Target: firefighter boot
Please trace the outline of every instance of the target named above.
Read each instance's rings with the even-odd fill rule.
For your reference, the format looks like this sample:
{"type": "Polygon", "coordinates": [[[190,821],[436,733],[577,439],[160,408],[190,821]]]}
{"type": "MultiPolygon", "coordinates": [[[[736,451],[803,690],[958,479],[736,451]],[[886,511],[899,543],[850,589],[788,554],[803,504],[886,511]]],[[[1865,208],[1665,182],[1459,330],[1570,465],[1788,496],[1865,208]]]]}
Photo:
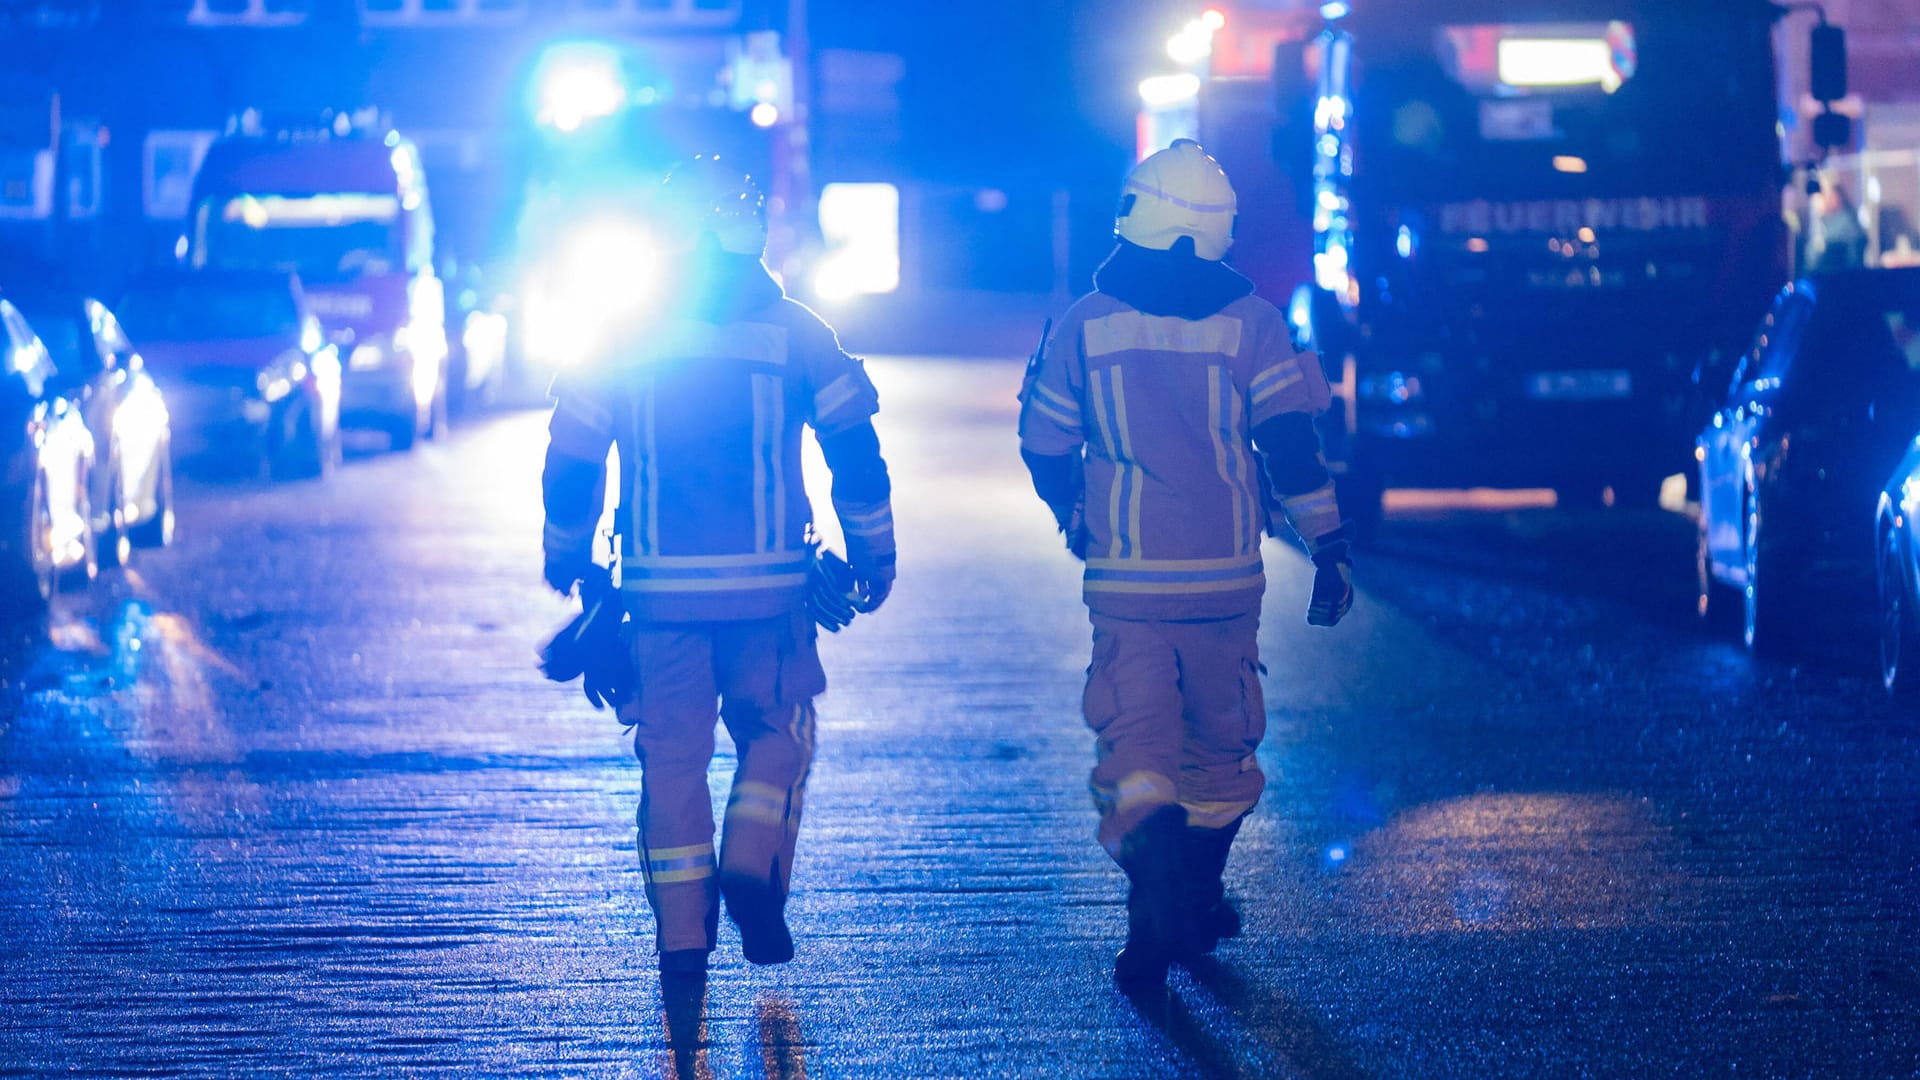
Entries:
{"type": "Polygon", "coordinates": [[[795,954],[794,944],[783,915],[785,896],[773,881],[738,873],[722,872],[719,886],[729,917],[740,933],[744,958],[756,965],[780,964],[792,960],[795,954]]]}
{"type": "Polygon", "coordinates": [[[1193,938],[1191,942],[1193,956],[1212,952],[1221,940],[1237,937],[1241,932],[1241,917],[1226,895],[1223,877],[1231,846],[1240,828],[1240,820],[1218,829],[1190,827],[1186,830],[1184,857],[1186,880],[1186,906],[1192,920],[1193,938]]]}
{"type": "Polygon", "coordinates": [[[1119,860],[1129,879],[1128,910],[1128,939],[1115,964],[1115,979],[1125,989],[1143,989],[1163,985],[1170,963],[1189,949],[1192,933],[1181,887],[1183,871],[1180,848],[1186,837],[1186,813],[1180,806],[1167,806],[1156,811],[1122,839],[1119,860]]]}
{"type": "Polygon", "coordinates": [[[704,981],[708,968],[709,951],[704,949],[683,949],[663,951],[659,956],[658,967],[663,984],[699,981],[704,981]]]}

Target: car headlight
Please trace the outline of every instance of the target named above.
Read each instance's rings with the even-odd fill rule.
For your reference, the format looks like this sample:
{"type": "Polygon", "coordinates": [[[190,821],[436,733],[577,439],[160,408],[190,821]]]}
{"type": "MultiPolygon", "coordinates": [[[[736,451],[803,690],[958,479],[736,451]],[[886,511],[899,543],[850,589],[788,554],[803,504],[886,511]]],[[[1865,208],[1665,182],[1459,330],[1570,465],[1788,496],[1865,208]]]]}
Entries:
{"type": "Polygon", "coordinates": [[[141,460],[125,462],[128,470],[137,476],[144,475],[146,461],[150,460],[153,450],[167,437],[170,419],[162,396],[150,378],[138,375],[130,381],[113,419],[115,434],[124,454],[138,456],[141,460]]]}
{"type": "Polygon", "coordinates": [[[269,403],[276,402],[287,396],[308,377],[306,354],[298,350],[288,350],[280,355],[257,375],[256,384],[262,397],[269,403]]]}
{"type": "Polygon", "coordinates": [[[350,354],[347,366],[349,370],[357,371],[379,369],[388,362],[389,350],[385,341],[377,338],[373,338],[354,346],[350,354]]]}
{"type": "Polygon", "coordinates": [[[650,312],[661,269],[651,230],[638,220],[617,215],[590,217],[576,223],[555,249],[535,266],[525,287],[524,345],[537,362],[556,367],[571,367],[587,362],[628,333],[650,312]]]}

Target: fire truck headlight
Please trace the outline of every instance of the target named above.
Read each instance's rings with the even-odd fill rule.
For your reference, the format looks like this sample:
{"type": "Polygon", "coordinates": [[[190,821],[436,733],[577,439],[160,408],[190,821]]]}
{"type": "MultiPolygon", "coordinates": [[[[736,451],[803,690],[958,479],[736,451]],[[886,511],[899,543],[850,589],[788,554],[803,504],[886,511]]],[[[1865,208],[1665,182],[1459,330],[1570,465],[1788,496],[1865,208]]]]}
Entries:
{"type": "Polygon", "coordinates": [[[524,322],[526,351],[538,361],[554,367],[572,367],[617,342],[622,334],[632,332],[638,320],[651,308],[657,280],[657,253],[650,232],[639,222],[624,218],[598,218],[582,221],[545,262],[536,267],[526,289],[524,322]]]}

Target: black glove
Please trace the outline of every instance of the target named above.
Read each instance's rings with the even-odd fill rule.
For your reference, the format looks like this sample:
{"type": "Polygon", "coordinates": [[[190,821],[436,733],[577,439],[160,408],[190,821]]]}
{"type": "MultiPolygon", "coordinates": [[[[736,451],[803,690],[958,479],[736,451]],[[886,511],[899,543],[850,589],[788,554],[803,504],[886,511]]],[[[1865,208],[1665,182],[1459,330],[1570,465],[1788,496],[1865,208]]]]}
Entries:
{"type": "Polygon", "coordinates": [[[1068,550],[1077,559],[1085,561],[1088,538],[1084,509],[1084,497],[1067,504],[1064,499],[1057,503],[1050,503],[1049,508],[1055,518],[1057,527],[1063,536],[1068,550]]]}
{"type": "Polygon", "coordinates": [[[1340,531],[1316,542],[1312,558],[1316,570],[1307,618],[1308,625],[1333,627],[1351,610],[1354,597],[1351,581],[1351,544],[1340,531]]]}
{"type": "Polygon", "coordinates": [[[890,594],[895,577],[894,555],[889,554],[870,564],[863,562],[851,565],[854,586],[853,603],[858,613],[869,614],[878,610],[890,594]]]}
{"type": "Polygon", "coordinates": [[[597,635],[590,639],[591,650],[583,675],[583,693],[594,708],[610,707],[617,710],[633,696],[637,681],[632,659],[626,648],[626,643],[615,627],[616,633],[597,635]]]}
{"type": "Polygon", "coordinates": [[[608,572],[593,572],[581,582],[583,606],[587,622],[581,638],[584,654],[583,693],[594,708],[611,707],[617,709],[632,697],[637,687],[637,674],[623,629],[626,619],[624,603],[608,572]]]}
{"type": "Polygon", "coordinates": [[[810,614],[818,625],[830,632],[837,632],[851,623],[860,610],[855,601],[858,596],[856,575],[847,562],[831,551],[821,548],[816,548],[808,579],[808,602],[810,614]]]}
{"type": "Polygon", "coordinates": [[[541,672],[552,681],[567,682],[581,676],[586,698],[597,709],[607,706],[619,707],[636,692],[637,678],[622,630],[626,615],[620,598],[607,573],[591,571],[581,582],[583,611],[549,640],[541,651],[541,672]]]}

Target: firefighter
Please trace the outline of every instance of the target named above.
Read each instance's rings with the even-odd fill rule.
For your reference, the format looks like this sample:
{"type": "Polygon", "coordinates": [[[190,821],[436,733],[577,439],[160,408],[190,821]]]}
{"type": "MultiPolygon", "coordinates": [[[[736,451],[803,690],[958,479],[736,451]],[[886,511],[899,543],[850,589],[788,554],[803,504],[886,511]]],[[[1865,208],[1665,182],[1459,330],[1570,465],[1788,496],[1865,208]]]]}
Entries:
{"type": "Polygon", "coordinates": [[[712,158],[697,158],[673,171],[660,189],[660,239],[668,270],[657,314],[580,376],[557,383],[544,476],[546,583],[565,595],[588,576],[609,447],[617,447],[619,583],[628,615],[636,690],[618,705],[621,719],[632,727],[644,785],[637,813],[638,848],[663,976],[705,973],[722,899],[749,962],[778,965],[795,953],[784,912],[815,733],[814,698],[826,688],[806,599],[811,552],[809,499],[802,480],[802,431],[811,426],[833,475],[831,502],[842,525],[860,610],[874,610],[886,599],[896,572],[889,477],[871,421],[879,402],[861,362],[843,352],[833,331],[812,311],[787,297],[762,262],[768,232],[763,197],[750,178],[712,158]],[[739,754],[717,853],[707,774],[715,743],[716,703],[739,754]]]}
{"type": "Polygon", "coordinates": [[[1237,197],[1222,168],[1192,140],[1181,140],[1141,162],[1127,178],[1116,218],[1117,248],[1095,274],[1096,291],[1076,302],[1034,356],[1021,397],[1021,455],[1073,553],[1085,561],[1083,593],[1094,631],[1083,713],[1098,742],[1091,787],[1099,814],[1098,839],[1128,877],[1128,936],[1114,971],[1124,988],[1162,986],[1170,963],[1189,960],[1240,932],[1240,917],[1226,898],[1222,876],[1234,836],[1264,789],[1256,752],[1266,727],[1256,637],[1264,583],[1261,531],[1279,534],[1281,516],[1306,545],[1316,570],[1307,621],[1335,625],[1352,605],[1350,548],[1313,421],[1332,399],[1317,357],[1294,350],[1284,316],[1223,261],[1232,239],[1237,197]]]}

